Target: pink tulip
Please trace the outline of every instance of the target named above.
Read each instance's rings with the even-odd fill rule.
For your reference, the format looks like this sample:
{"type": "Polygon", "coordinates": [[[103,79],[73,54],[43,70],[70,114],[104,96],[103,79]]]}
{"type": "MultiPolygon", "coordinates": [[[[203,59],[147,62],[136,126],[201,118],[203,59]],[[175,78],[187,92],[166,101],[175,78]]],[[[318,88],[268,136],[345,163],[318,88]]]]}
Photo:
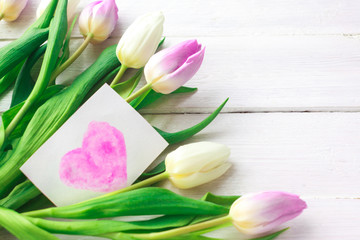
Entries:
{"type": "Polygon", "coordinates": [[[274,230],[282,224],[300,215],[307,206],[305,202],[299,198],[299,196],[293,194],[282,192],[263,192],[261,193],[244,195],[234,202],[230,210],[230,216],[232,217],[234,226],[242,233],[255,236],[266,234],[274,230]]]}
{"type": "Polygon", "coordinates": [[[101,42],[107,39],[110,35],[114,29],[118,19],[118,9],[115,0],[100,0],[91,3],[84,8],[80,15],[79,19],[79,23],[80,31],[85,38],[89,34],[93,34],[92,42],[97,43],[101,42]]]}
{"type": "Polygon", "coordinates": [[[167,94],[174,91],[183,85],[192,78],[201,66],[204,56],[205,48],[195,40],[189,40],[180,43],[172,47],[163,50],[152,56],[146,65],[144,71],[147,82],[152,85],[152,89],[160,93],[167,94]]]}

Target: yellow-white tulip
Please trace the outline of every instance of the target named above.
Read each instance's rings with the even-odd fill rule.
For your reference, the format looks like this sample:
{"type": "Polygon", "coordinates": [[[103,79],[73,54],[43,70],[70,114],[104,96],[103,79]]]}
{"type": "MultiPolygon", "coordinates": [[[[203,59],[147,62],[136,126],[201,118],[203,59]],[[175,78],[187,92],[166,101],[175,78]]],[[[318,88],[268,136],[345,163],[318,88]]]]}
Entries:
{"type": "Polygon", "coordinates": [[[150,58],[155,52],[160,41],[163,31],[164,15],[160,12],[154,12],[156,13],[151,13],[138,17],[129,27],[125,32],[121,38],[119,42],[116,50],[117,56],[120,62],[125,66],[129,68],[139,68],[144,67],[150,58]]]}
{"type": "Polygon", "coordinates": [[[167,156],[165,160],[166,171],[169,175],[170,181],[177,187],[183,189],[191,188],[211,181],[221,176],[230,168],[231,164],[227,162],[227,160],[230,154],[230,150],[226,145],[210,142],[199,142],[182,146],[169,154],[167,156]]]}
{"type": "Polygon", "coordinates": [[[29,0],[0,0],[0,20],[2,19],[8,22],[10,22],[16,20],[25,7],[28,1],[29,0]]]}

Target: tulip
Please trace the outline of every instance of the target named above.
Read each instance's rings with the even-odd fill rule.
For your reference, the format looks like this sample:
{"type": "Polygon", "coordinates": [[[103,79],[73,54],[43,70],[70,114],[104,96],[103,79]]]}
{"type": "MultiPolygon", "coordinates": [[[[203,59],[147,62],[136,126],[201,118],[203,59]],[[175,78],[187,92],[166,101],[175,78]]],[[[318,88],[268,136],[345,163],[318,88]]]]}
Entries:
{"type": "Polygon", "coordinates": [[[100,0],[91,3],[85,7],[81,14],[79,18],[79,23],[80,31],[85,38],[84,42],[78,48],[71,57],[70,57],[59,67],[54,72],[51,79],[52,82],[55,81],[56,77],[60,74],[76,60],[86,48],[90,42],[93,43],[100,43],[108,38],[115,27],[118,17],[117,13],[118,11],[115,0],[100,0]]]}
{"type": "MultiPolygon", "coordinates": [[[[80,1],[81,0],[68,0],[67,13],[67,17],[68,19],[72,19],[74,17],[76,10],[77,7],[80,1]]],[[[43,13],[46,9],[51,1],[52,0],[41,0],[36,12],[36,17],[39,18],[43,13]]]]}
{"type": "Polygon", "coordinates": [[[261,235],[272,231],[282,224],[300,215],[307,206],[305,202],[299,198],[299,196],[293,194],[282,192],[275,192],[267,192],[245,195],[234,202],[231,207],[229,215],[231,216],[234,226],[241,232],[248,235],[261,235]]]}
{"type": "Polygon", "coordinates": [[[156,13],[151,13],[138,17],[129,27],[125,32],[121,38],[119,42],[116,50],[118,59],[122,64],[129,68],[133,68],[137,69],[143,67],[147,63],[150,58],[155,52],[160,41],[163,31],[164,15],[160,12],[154,12],[156,13]]]}
{"type": "Polygon", "coordinates": [[[231,164],[227,162],[227,160],[230,154],[230,149],[226,146],[221,144],[210,142],[199,142],[182,146],[169,154],[167,156],[165,160],[166,171],[169,175],[170,181],[177,187],[183,189],[191,188],[211,181],[221,176],[230,168],[231,164]]]}
{"type": "Polygon", "coordinates": [[[91,3],[84,8],[80,15],[79,20],[79,25],[81,34],[86,38],[90,33],[92,36],[92,41],[90,42],[97,43],[102,42],[108,38],[114,29],[118,19],[118,9],[115,0],[100,0],[91,3]]]}
{"type": "Polygon", "coordinates": [[[10,22],[16,20],[19,16],[21,12],[22,12],[26,5],[28,0],[0,0],[0,20],[3,19],[8,22],[10,22]]]}
{"type": "Polygon", "coordinates": [[[204,56],[205,48],[195,40],[189,40],[180,43],[172,47],[163,50],[151,57],[144,70],[146,81],[152,85],[152,89],[159,93],[168,94],[174,91],[183,85],[192,78],[201,66],[204,56]]]}

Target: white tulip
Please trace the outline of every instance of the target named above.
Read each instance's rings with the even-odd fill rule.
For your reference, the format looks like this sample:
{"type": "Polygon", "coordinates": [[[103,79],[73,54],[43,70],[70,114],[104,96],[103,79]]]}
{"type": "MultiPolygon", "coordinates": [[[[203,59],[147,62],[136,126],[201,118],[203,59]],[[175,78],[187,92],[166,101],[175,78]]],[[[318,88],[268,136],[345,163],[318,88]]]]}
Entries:
{"type": "Polygon", "coordinates": [[[169,154],[167,156],[165,160],[166,170],[170,177],[169,178],[172,183],[177,187],[183,189],[191,188],[211,181],[221,176],[230,168],[231,164],[226,161],[230,155],[230,150],[226,145],[210,142],[199,142],[182,146],[169,154]]]}
{"type": "Polygon", "coordinates": [[[0,0],[0,20],[2,19],[8,22],[10,22],[16,20],[25,7],[28,1],[29,0],[0,0]]]}
{"type": "Polygon", "coordinates": [[[120,62],[125,66],[129,68],[139,68],[144,67],[150,58],[155,52],[160,41],[163,31],[164,16],[160,11],[155,13],[151,13],[138,17],[129,27],[125,32],[121,38],[119,42],[116,50],[117,56],[120,62]]]}

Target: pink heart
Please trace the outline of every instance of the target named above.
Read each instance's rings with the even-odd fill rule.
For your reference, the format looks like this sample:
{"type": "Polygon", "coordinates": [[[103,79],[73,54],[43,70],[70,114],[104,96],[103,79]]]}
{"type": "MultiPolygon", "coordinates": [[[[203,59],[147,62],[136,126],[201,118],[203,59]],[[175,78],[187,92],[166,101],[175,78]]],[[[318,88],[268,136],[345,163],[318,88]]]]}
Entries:
{"type": "Polygon", "coordinates": [[[122,132],[108,124],[107,122],[97,122],[93,121],[89,123],[87,131],[84,136],[82,144],[82,148],[78,148],[70,151],[63,156],[61,160],[59,172],[61,181],[65,184],[73,188],[90,190],[100,192],[107,192],[116,190],[125,187],[127,182],[127,169],[126,165],[127,159],[125,141],[122,132]]]}

